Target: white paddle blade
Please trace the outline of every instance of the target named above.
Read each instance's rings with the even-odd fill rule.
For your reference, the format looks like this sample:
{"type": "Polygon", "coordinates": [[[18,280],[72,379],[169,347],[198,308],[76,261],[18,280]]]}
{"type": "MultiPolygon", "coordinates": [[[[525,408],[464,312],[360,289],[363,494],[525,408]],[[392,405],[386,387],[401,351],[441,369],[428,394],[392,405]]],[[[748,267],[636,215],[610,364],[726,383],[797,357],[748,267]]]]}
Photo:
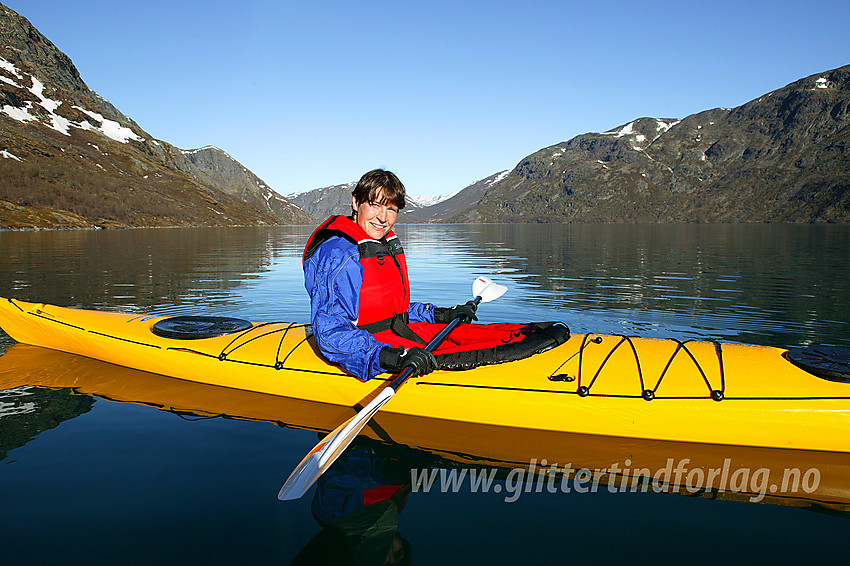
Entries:
{"type": "Polygon", "coordinates": [[[473,296],[477,297],[480,296],[482,302],[486,303],[497,299],[503,295],[507,290],[507,287],[494,282],[489,277],[481,276],[474,280],[473,285],[473,296]]]}
{"type": "Polygon", "coordinates": [[[396,392],[391,388],[387,386],[368,404],[355,415],[342,424],[322,439],[304,458],[289,476],[280,490],[278,496],[278,500],[291,500],[300,498],[312,485],[335,461],[357,436],[374,415],[396,392]]]}

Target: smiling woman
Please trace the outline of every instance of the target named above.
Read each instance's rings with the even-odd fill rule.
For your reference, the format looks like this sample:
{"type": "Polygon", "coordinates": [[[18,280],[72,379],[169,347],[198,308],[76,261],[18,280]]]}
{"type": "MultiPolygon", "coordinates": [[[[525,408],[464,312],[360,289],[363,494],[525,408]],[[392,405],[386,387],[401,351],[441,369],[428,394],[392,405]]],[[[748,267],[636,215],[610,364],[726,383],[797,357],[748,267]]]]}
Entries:
{"type": "Polygon", "coordinates": [[[404,251],[397,237],[392,231],[399,209],[405,206],[405,188],[396,175],[388,171],[377,169],[363,175],[352,193],[352,217],[333,216],[316,229],[308,242],[303,256],[306,287],[311,297],[311,322],[320,349],[326,358],[341,365],[362,380],[367,380],[386,370],[412,366],[421,374],[430,373],[436,364],[433,355],[416,346],[401,352],[375,339],[372,332],[389,331],[392,327],[407,328],[408,321],[435,323],[433,304],[410,302],[410,288],[404,251]]]}
{"type": "Polygon", "coordinates": [[[353,219],[369,236],[375,239],[380,239],[386,237],[396,221],[399,209],[405,208],[405,188],[397,176],[388,171],[377,169],[365,174],[357,184],[352,195],[353,219]]]}
{"type": "MultiPolygon", "coordinates": [[[[311,299],[311,324],[319,349],[326,359],[338,364],[360,379],[366,381],[385,371],[396,372],[410,368],[420,376],[443,366],[436,356],[447,352],[422,348],[448,324],[457,319],[461,322],[476,320],[476,303],[472,301],[449,308],[437,308],[431,303],[410,302],[410,287],[404,251],[398,238],[392,230],[399,210],[405,206],[405,187],[394,173],[377,168],[363,175],[352,193],[352,217],[332,216],[315,230],[307,243],[303,257],[305,284],[311,299]]],[[[507,343],[519,339],[521,324],[476,325],[472,331],[457,331],[448,341],[455,352],[469,352],[492,346],[492,342],[507,343]]]]}

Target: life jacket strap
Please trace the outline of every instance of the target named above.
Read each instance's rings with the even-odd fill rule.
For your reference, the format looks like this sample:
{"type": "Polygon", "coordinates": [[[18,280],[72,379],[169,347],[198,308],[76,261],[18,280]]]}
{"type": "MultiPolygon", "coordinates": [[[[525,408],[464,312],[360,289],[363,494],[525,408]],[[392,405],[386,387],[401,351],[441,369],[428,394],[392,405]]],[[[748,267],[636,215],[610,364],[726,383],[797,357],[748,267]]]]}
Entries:
{"type": "Polygon", "coordinates": [[[364,325],[358,325],[358,327],[374,334],[388,330],[390,330],[395,334],[403,338],[425,345],[427,342],[419,336],[408,326],[409,322],[409,314],[406,312],[399,314],[394,314],[392,317],[364,325]]]}

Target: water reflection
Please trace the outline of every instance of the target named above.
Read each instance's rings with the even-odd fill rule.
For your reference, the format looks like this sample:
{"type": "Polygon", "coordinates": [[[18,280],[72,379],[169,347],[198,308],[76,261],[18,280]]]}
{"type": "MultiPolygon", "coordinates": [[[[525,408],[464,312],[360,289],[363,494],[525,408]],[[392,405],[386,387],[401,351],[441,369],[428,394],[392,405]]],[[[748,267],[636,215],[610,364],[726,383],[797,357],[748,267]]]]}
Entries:
{"type": "MultiPolygon", "coordinates": [[[[95,400],[87,396],[73,395],[67,390],[50,390],[20,385],[10,388],[2,386],[2,378],[0,378],[0,462],[5,459],[8,452],[25,444],[43,432],[56,427],[64,421],[75,418],[90,411],[95,400]]],[[[15,383],[26,384],[28,380],[24,379],[15,383]]]]}
{"type": "Polygon", "coordinates": [[[560,311],[576,331],[585,331],[672,336],[689,339],[709,336],[725,340],[781,346],[801,346],[816,343],[849,344],[850,292],[844,258],[850,246],[850,226],[728,225],[463,225],[453,226],[406,227],[402,238],[410,242],[412,261],[418,268],[411,281],[429,278],[433,283],[422,285],[424,296],[437,295],[449,277],[456,286],[463,283],[452,272],[474,277],[475,270],[499,274],[521,298],[512,304],[510,299],[494,308],[534,313],[531,319],[551,319],[544,311],[560,311]]]}
{"type": "MultiPolygon", "coordinates": [[[[850,281],[845,275],[846,250],[850,247],[850,226],[736,225],[400,225],[398,231],[406,247],[414,299],[447,305],[468,300],[471,280],[485,273],[509,285],[510,293],[481,312],[486,321],[565,319],[575,331],[718,339],[789,347],[813,344],[850,345],[850,281]]],[[[181,229],[0,233],[0,295],[72,306],[155,310],[168,314],[208,312],[265,320],[306,321],[310,311],[303,285],[300,256],[311,227],[301,227],[181,229]]]]}
{"type": "MultiPolygon", "coordinates": [[[[346,459],[318,485],[312,511],[321,526],[327,526],[373,502],[389,500],[409,483],[415,497],[428,497],[428,493],[463,492],[495,495],[510,504],[535,492],[567,496],[580,493],[663,493],[845,511],[850,510],[850,454],[695,444],[516,429],[398,415],[378,412],[346,459]]],[[[62,391],[33,390],[53,400],[40,406],[38,414],[44,423],[57,423],[87,411],[93,401],[84,395],[154,407],[174,413],[270,422],[286,427],[327,432],[355,413],[354,409],[192,383],[125,368],[61,352],[16,343],[0,360],[0,390],[34,386],[62,391]],[[73,401],[76,410],[67,411],[73,401]]],[[[28,438],[50,427],[32,429],[20,427],[28,438]]],[[[404,498],[398,497],[394,502],[400,511],[404,498]]],[[[270,499],[279,487],[270,486],[270,499]]]]}
{"type": "Polygon", "coordinates": [[[270,228],[229,228],[157,229],[0,233],[0,281],[4,281],[3,296],[64,305],[126,310],[143,309],[174,313],[186,311],[237,311],[244,303],[243,294],[260,286],[259,297],[269,296],[261,287],[272,283],[280,285],[278,293],[290,283],[290,275],[294,273],[301,277],[297,258],[309,233],[309,227],[270,228]]]}

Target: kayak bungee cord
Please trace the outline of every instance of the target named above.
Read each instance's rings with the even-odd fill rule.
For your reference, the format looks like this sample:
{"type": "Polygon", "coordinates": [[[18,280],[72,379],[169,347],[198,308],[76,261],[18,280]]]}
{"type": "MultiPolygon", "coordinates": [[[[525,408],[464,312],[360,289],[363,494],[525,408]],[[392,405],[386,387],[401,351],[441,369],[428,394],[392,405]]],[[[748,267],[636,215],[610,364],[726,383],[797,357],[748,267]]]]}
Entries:
{"type": "MultiPolygon", "coordinates": [[[[256,366],[273,368],[277,370],[285,369],[302,372],[332,375],[338,375],[330,372],[297,368],[286,368],[285,364],[287,359],[309,338],[309,334],[291,349],[281,361],[280,354],[283,342],[289,330],[297,328],[309,328],[309,324],[278,322],[265,322],[251,327],[239,333],[223,348],[219,354],[212,354],[185,347],[166,347],[166,351],[180,351],[219,359],[219,360],[256,366]],[[269,364],[232,359],[228,357],[240,348],[257,339],[280,332],[282,333],[273,364],[269,364]],[[287,326],[279,328],[253,336],[241,343],[233,345],[247,335],[255,331],[276,324],[287,326]]],[[[158,349],[162,349],[160,345],[133,340],[110,334],[84,328],[80,326],[56,319],[43,313],[39,308],[34,311],[25,311],[11,299],[7,299],[9,303],[13,305],[24,314],[29,314],[43,320],[77,329],[81,331],[108,338],[139,345],[158,349]]]]}
{"type": "Polygon", "coordinates": [[[656,393],[677,355],[683,350],[687,353],[708,388],[710,398],[716,401],[724,400],[725,393],[725,374],[722,356],[721,344],[712,340],[718,361],[720,380],[720,389],[713,389],[711,384],[702,366],[687,346],[688,342],[697,342],[693,340],[682,341],[677,339],[668,339],[676,343],[676,348],[668,360],[654,387],[650,389],[645,386],[641,361],[633,341],[633,337],[622,335],[616,335],[620,340],[608,353],[587,386],[581,385],[582,379],[583,357],[585,347],[590,343],[601,344],[604,340],[598,336],[589,341],[590,334],[586,334],[578,354],[579,358],[579,365],[577,374],[578,386],[577,393],[581,398],[590,395],[590,389],[595,383],[611,357],[623,343],[628,343],[633,354],[639,378],[641,393],[641,397],[648,401],[655,399],[656,393]]]}

